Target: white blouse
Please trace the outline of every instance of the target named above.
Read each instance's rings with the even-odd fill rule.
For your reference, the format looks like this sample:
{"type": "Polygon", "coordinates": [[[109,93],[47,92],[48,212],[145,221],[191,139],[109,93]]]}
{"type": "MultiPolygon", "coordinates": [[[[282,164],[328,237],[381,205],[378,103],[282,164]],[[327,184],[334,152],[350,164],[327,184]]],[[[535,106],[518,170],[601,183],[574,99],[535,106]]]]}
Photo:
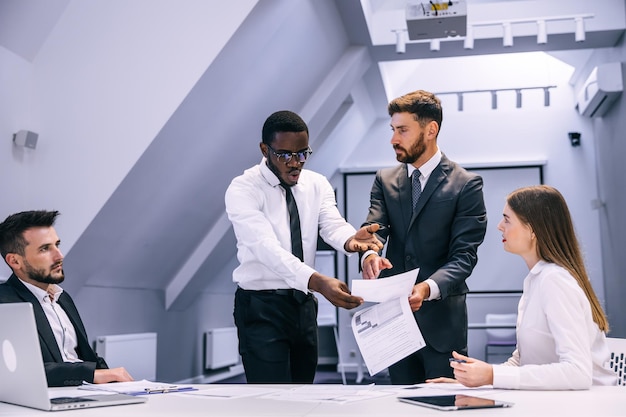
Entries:
{"type": "Polygon", "coordinates": [[[523,294],[518,305],[517,336],[517,348],[505,364],[493,366],[493,388],[549,390],[589,389],[591,385],[616,385],[616,375],[604,367],[610,356],[605,336],[593,320],[589,301],[575,279],[563,268],[555,264],[540,261],[531,270],[524,281],[523,294]]]}

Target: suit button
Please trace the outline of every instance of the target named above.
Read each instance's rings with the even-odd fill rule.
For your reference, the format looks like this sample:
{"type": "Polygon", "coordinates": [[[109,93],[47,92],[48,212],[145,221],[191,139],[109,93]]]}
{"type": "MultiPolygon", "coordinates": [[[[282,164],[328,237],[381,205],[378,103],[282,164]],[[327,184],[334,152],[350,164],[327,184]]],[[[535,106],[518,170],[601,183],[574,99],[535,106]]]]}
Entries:
{"type": "Polygon", "coordinates": [[[406,261],[409,261],[413,258],[409,255],[407,255],[405,258],[406,261]]]}

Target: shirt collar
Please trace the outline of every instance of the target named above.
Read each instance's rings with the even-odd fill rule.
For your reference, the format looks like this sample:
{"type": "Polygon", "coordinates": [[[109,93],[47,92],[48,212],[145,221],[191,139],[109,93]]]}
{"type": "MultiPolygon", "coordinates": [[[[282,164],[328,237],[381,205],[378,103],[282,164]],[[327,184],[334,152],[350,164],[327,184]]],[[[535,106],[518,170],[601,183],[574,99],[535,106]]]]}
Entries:
{"type": "MultiPolygon", "coordinates": [[[[438,148],[435,154],[425,163],[421,166],[419,168],[421,176],[425,178],[428,178],[432,172],[439,164],[442,158],[442,154],[439,148],[438,148]]],[[[416,168],[411,164],[407,164],[407,169],[408,177],[411,177],[412,173],[416,168]]]]}
{"type": "Polygon", "coordinates": [[[263,156],[260,166],[261,173],[264,178],[268,183],[270,185],[273,187],[279,186],[280,182],[279,178],[271,171],[267,165],[267,158],[263,156]]]}
{"type": "Polygon", "coordinates": [[[548,264],[549,263],[543,260],[540,260],[531,268],[530,273],[534,275],[538,275],[548,264]]]}
{"type": "Polygon", "coordinates": [[[49,302],[50,300],[49,296],[53,294],[54,302],[58,301],[59,298],[63,291],[61,287],[55,284],[49,284],[49,291],[46,291],[28,282],[22,281],[22,282],[35,296],[39,301],[44,302],[49,302]]]}

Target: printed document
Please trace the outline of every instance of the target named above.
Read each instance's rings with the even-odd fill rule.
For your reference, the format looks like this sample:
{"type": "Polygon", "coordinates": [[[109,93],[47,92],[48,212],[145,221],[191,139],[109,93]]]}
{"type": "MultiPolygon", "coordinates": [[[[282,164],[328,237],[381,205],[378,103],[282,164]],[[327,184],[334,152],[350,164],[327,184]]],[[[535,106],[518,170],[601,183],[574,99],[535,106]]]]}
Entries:
{"type": "Polygon", "coordinates": [[[415,284],[416,279],[420,269],[418,268],[412,270],[385,278],[377,279],[364,279],[352,280],[352,289],[350,294],[361,297],[367,302],[383,302],[402,297],[409,297],[415,284]]]}
{"type": "Polygon", "coordinates": [[[177,385],[159,382],[148,381],[144,379],[144,380],[125,382],[115,382],[104,384],[96,384],[83,381],[83,383],[78,389],[98,391],[106,391],[131,395],[139,395],[160,394],[174,392],[182,392],[194,390],[196,389],[190,385],[177,385]]]}
{"type": "Polygon", "coordinates": [[[357,311],[352,318],[352,329],[357,343],[370,375],[374,375],[425,346],[425,342],[423,337],[411,310],[408,299],[412,291],[418,268],[392,277],[372,280],[354,280],[352,294],[363,297],[367,301],[382,300],[376,305],[357,311]],[[391,299],[383,293],[388,291],[394,295],[391,299]]]}

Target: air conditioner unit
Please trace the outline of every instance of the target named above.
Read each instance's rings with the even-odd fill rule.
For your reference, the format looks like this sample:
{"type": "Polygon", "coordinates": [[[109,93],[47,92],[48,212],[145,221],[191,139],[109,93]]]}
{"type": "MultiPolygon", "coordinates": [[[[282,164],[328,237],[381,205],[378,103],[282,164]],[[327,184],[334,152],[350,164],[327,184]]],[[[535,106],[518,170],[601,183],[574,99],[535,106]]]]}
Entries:
{"type": "Polygon", "coordinates": [[[465,1],[439,1],[421,2],[414,0],[409,0],[406,5],[406,15],[407,29],[409,40],[425,40],[458,36],[465,36],[467,32],[467,7],[465,1]]]}
{"type": "Polygon", "coordinates": [[[578,93],[576,106],[580,114],[587,117],[602,117],[618,97],[619,97],[623,90],[622,64],[619,62],[601,64],[594,68],[578,93]]]}

